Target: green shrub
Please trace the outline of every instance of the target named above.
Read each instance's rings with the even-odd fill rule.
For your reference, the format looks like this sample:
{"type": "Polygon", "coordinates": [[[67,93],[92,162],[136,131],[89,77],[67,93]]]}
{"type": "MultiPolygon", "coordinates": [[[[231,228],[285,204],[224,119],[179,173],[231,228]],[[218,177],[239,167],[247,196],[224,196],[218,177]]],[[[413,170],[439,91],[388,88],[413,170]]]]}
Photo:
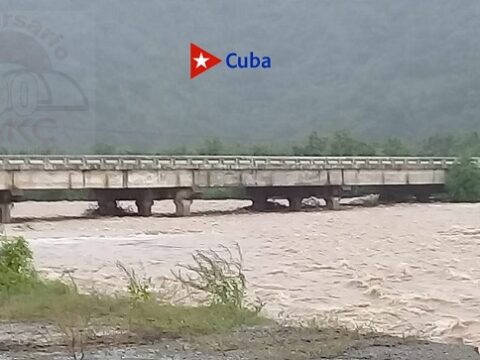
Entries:
{"type": "Polygon", "coordinates": [[[152,288],[153,286],[151,278],[143,277],[145,278],[139,278],[136,273],[135,269],[128,269],[125,265],[118,261],[117,266],[126,276],[128,280],[127,288],[132,304],[135,304],[152,300],[152,288]]]}
{"type": "Polygon", "coordinates": [[[228,257],[223,257],[217,252],[213,250],[203,251],[197,251],[192,255],[195,265],[180,265],[190,273],[184,274],[180,272],[174,274],[175,278],[182,283],[192,288],[206,293],[208,301],[210,305],[228,305],[240,309],[244,308],[244,302],[246,294],[246,279],[243,270],[242,264],[243,260],[240,248],[237,243],[238,258],[234,257],[229,249],[223,246],[222,249],[227,253],[228,257]]]}
{"type": "Polygon", "coordinates": [[[33,263],[33,254],[28,245],[27,241],[22,237],[12,237],[14,238],[0,237],[0,292],[9,291],[18,291],[30,288],[35,285],[36,279],[36,275],[33,263]]]}
{"type": "Polygon", "coordinates": [[[33,260],[33,254],[28,245],[27,241],[22,237],[18,237],[10,238],[4,237],[0,239],[0,265],[1,267],[19,275],[30,276],[34,273],[33,260]]]}
{"type": "Polygon", "coordinates": [[[470,202],[480,201],[480,169],[476,163],[472,162],[472,160],[468,158],[463,158],[451,167],[448,172],[445,186],[448,194],[453,201],[470,202]]]}

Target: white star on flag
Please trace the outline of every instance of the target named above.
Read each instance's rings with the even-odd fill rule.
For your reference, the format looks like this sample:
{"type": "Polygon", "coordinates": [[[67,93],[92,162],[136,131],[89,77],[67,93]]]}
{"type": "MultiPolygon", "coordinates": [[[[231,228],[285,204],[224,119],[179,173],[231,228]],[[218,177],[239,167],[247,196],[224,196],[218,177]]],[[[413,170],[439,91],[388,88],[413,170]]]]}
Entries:
{"type": "Polygon", "coordinates": [[[194,58],[194,59],[197,63],[196,68],[199,68],[201,66],[207,68],[206,62],[210,59],[205,57],[204,58],[203,53],[200,53],[200,56],[198,58],[194,58]]]}

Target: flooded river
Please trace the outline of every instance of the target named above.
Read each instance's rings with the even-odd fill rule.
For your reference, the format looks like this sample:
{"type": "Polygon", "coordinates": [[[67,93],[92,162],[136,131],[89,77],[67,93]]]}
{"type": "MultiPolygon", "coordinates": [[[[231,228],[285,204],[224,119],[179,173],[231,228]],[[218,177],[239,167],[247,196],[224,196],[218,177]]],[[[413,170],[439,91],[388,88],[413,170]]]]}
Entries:
{"type": "Polygon", "coordinates": [[[32,244],[38,269],[50,276],[57,276],[66,270],[75,270],[74,276],[82,287],[106,291],[117,290],[122,284],[115,264],[117,260],[144,270],[157,283],[179,263],[191,263],[191,252],[200,249],[217,248],[220,244],[231,246],[238,242],[243,250],[245,269],[251,296],[259,296],[266,304],[266,312],[273,317],[309,317],[327,313],[341,321],[374,327],[395,335],[414,334],[441,341],[480,345],[480,204],[407,204],[369,208],[346,208],[340,211],[315,211],[292,213],[229,213],[250,203],[240,201],[195,201],[192,209],[200,214],[187,218],[161,216],[173,212],[173,204],[169,202],[156,202],[154,209],[156,216],[149,218],[130,217],[91,219],[76,218],[90,206],[86,202],[32,203],[16,204],[13,216],[27,219],[21,223],[7,225],[9,235],[24,235],[32,244]],[[200,215],[207,210],[217,210],[207,215],[200,215]],[[59,220],[60,215],[70,217],[59,220]]]}

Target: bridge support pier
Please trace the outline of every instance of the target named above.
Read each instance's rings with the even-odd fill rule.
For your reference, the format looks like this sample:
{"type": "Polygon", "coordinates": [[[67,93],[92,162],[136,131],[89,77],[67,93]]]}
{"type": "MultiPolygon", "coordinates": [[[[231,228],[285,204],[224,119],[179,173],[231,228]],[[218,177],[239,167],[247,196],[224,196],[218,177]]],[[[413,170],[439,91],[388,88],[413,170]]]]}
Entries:
{"type": "Polygon", "coordinates": [[[329,196],[324,199],[325,200],[327,209],[332,210],[339,210],[340,208],[340,197],[333,196],[329,196]]]}
{"type": "Polygon", "coordinates": [[[258,195],[252,198],[252,209],[255,211],[265,211],[267,207],[267,197],[263,195],[258,195]]]}
{"type": "Polygon", "coordinates": [[[175,195],[174,199],[174,203],[176,208],[176,216],[181,217],[185,216],[189,216],[191,212],[191,206],[194,197],[197,197],[200,193],[200,189],[193,187],[194,188],[182,189],[178,190],[175,195]]]}
{"type": "Polygon", "coordinates": [[[289,209],[292,211],[300,211],[302,207],[302,200],[303,200],[302,196],[296,195],[295,196],[291,196],[288,198],[289,202],[289,209]]]}
{"type": "Polygon", "coordinates": [[[251,187],[246,189],[247,198],[251,200],[252,204],[251,209],[254,211],[265,211],[267,208],[268,190],[264,188],[261,188],[251,187]]]}
{"type": "Polygon", "coordinates": [[[340,200],[342,192],[342,188],[340,187],[330,187],[325,190],[324,201],[325,199],[327,209],[332,210],[339,210],[340,208],[340,200]]]}
{"type": "Polygon", "coordinates": [[[189,216],[191,213],[191,208],[192,200],[190,199],[174,199],[174,203],[176,207],[176,216],[181,217],[189,216]]]}
{"type": "Polygon", "coordinates": [[[96,199],[98,206],[98,211],[99,215],[104,216],[112,216],[118,214],[118,208],[116,199],[112,191],[98,190],[94,190],[94,198],[96,199]]]}
{"type": "Polygon", "coordinates": [[[148,190],[146,190],[137,198],[135,202],[137,207],[137,213],[139,216],[143,216],[147,217],[152,215],[152,207],[154,203],[154,198],[152,192],[148,190]]]}
{"type": "Polygon", "coordinates": [[[115,199],[111,199],[103,198],[97,200],[99,212],[100,215],[105,216],[112,216],[116,214],[118,209],[117,202],[115,199]]]}

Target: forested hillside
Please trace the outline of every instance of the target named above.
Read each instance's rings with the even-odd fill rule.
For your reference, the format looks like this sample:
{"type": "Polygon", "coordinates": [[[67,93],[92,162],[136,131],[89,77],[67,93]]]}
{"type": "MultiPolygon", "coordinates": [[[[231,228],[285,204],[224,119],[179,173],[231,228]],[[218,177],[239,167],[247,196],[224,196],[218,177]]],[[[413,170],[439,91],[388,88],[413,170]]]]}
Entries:
{"type": "MultiPolygon", "coordinates": [[[[95,125],[90,136],[91,143],[136,151],[155,151],[181,149],[183,145],[197,148],[208,138],[217,138],[224,144],[290,144],[304,140],[313,130],[320,137],[333,135],[336,130],[347,130],[355,137],[367,142],[384,142],[393,137],[414,143],[434,135],[463,134],[480,130],[480,2],[476,0],[295,0],[289,1],[159,0],[129,1],[125,0],[81,1],[48,0],[41,2],[1,1],[5,10],[59,11],[67,19],[70,12],[84,12],[90,17],[94,42],[95,67],[90,76],[95,88],[92,104],[95,125]],[[267,70],[232,70],[222,65],[193,80],[189,79],[189,42],[194,42],[221,57],[232,51],[246,55],[252,50],[260,56],[269,55],[272,60],[272,68],[267,70]]],[[[72,22],[71,32],[82,31],[84,24],[72,22]]],[[[69,151],[69,144],[60,142],[55,146],[69,151]]]]}

